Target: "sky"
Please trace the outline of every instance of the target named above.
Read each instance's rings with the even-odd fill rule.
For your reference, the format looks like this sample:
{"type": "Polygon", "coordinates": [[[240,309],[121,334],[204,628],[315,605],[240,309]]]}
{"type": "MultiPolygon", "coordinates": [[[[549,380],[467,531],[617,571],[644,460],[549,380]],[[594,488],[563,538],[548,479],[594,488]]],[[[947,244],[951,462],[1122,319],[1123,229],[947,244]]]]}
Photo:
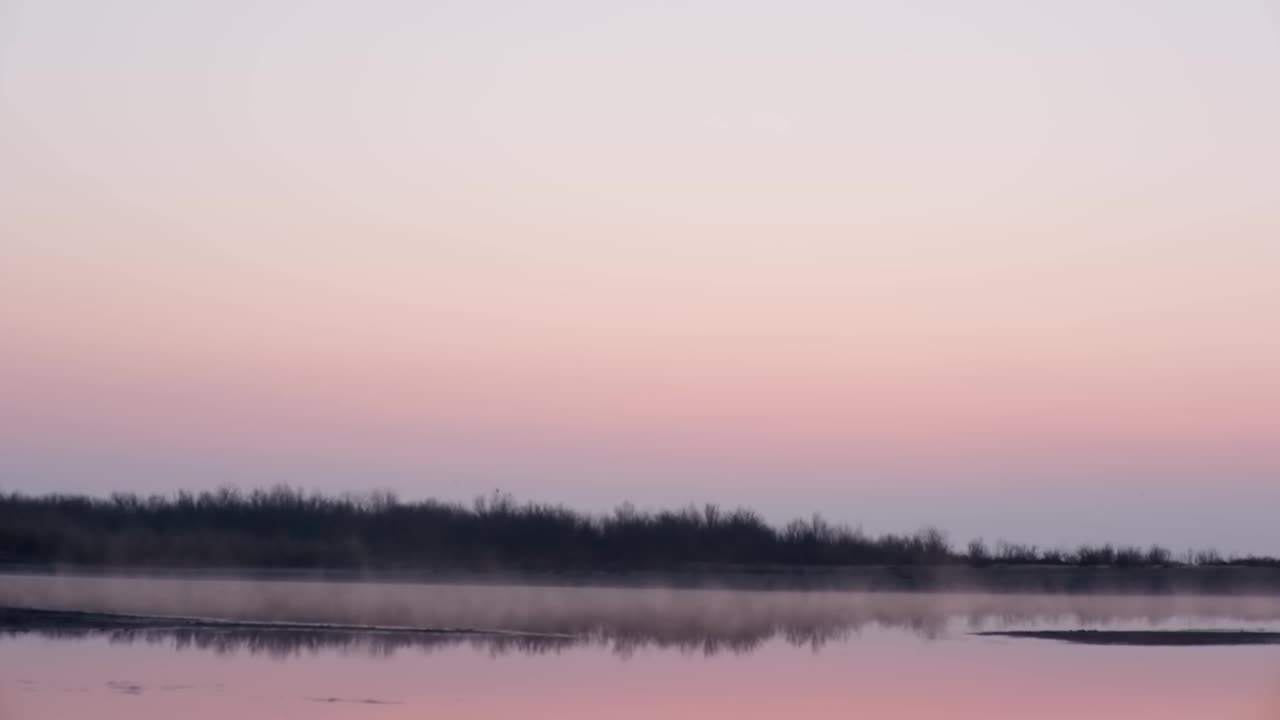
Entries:
{"type": "Polygon", "coordinates": [[[879,533],[936,524],[960,542],[976,536],[1052,544],[1107,540],[1280,553],[1280,102],[1280,6],[1267,0],[993,1],[408,2],[0,0],[0,489],[33,492],[150,492],[281,483],[325,491],[391,489],[406,498],[468,499],[494,489],[589,510],[711,501],[756,507],[774,521],[814,512],[879,533]]]}

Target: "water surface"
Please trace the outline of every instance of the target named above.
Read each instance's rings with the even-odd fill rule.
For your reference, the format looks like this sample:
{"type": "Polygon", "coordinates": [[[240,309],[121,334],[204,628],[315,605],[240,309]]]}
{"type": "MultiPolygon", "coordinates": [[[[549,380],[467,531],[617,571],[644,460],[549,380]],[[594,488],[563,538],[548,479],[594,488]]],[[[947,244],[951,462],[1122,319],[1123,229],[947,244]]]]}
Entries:
{"type": "Polygon", "coordinates": [[[976,631],[1019,629],[1178,630],[1188,628],[1277,630],[1280,626],[1280,600],[1264,597],[1133,597],[752,592],[742,591],[430,585],[0,576],[0,604],[286,621],[366,623],[521,630],[532,636],[319,632],[264,628],[120,629],[8,627],[0,635],[0,719],[160,718],[500,718],[773,718],[792,713],[811,720],[856,717],[893,718],[1232,718],[1280,720],[1280,647],[1154,647],[1075,644],[1050,640],[979,636],[976,631]]]}

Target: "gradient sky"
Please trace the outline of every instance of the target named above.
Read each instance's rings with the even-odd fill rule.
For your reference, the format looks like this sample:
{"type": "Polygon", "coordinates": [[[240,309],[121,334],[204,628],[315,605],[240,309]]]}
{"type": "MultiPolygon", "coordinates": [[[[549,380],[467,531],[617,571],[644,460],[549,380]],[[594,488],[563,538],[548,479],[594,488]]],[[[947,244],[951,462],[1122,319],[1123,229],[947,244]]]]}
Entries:
{"type": "Polygon", "coordinates": [[[149,491],[285,482],[325,490],[392,488],[407,497],[469,498],[492,487],[588,509],[710,500],[756,506],[774,520],[815,511],[880,532],[937,523],[961,540],[977,535],[1053,543],[1109,539],[1280,553],[1280,139],[1280,5],[1260,1],[860,2],[224,2],[0,0],[0,488],[30,491],[149,491]]]}

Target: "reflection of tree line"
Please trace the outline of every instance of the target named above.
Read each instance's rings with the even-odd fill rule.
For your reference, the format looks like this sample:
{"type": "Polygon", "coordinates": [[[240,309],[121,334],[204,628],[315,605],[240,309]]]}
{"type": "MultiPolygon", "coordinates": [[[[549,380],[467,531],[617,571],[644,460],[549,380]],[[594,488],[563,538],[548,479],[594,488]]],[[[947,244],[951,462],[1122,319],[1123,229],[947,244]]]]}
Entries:
{"type": "Polygon", "coordinates": [[[545,655],[580,647],[601,648],[623,658],[648,649],[669,650],[692,655],[747,654],[774,640],[817,650],[833,642],[850,641],[865,631],[880,629],[904,631],[925,639],[935,639],[953,632],[1025,626],[1104,627],[1125,623],[1144,623],[1161,627],[1190,616],[1201,623],[1218,619],[1268,624],[1280,621],[1280,601],[1263,598],[1035,598],[991,596],[969,596],[949,602],[925,595],[887,595],[853,605],[838,602],[830,608],[811,597],[800,596],[791,607],[770,604],[765,612],[748,612],[723,599],[712,607],[695,602],[670,604],[658,612],[639,613],[594,611],[575,620],[564,613],[522,625],[531,634],[424,632],[301,629],[278,626],[181,627],[161,620],[121,623],[87,621],[69,625],[56,622],[6,622],[0,613],[0,634],[11,636],[29,633],[56,639],[104,638],[112,643],[168,645],[177,650],[193,650],[226,654],[247,653],[281,659],[331,652],[389,656],[406,651],[429,652],[465,647],[498,656],[510,654],[545,655]]]}
{"type": "Polygon", "coordinates": [[[793,646],[818,648],[850,636],[849,630],[838,628],[788,628],[775,631],[740,632],[729,635],[657,635],[626,632],[569,637],[529,635],[517,636],[485,635],[408,635],[348,632],[189,629],[185,628],[73,629],[43,628],[3,628],[0,636],[34,635],[56,640],[81,640],[103,638],[114,644],[166,645],[178,651],[201,651],[224,655],[244,653],[281,660],[333,652],[346,654],[359,653],[374,657],[391,657],[400,652],[413,651],[427,653],[463,647],[498,656],[513,654],[530,655],[548,655],[579,647],[601,648],[623,658],[648,649],[671,650],[690,655],[749,654],[777,636],[793,646]]]}
{"type": "Polygon", "coordinates": [[[245,629],[177,628],[165,627],[100,629],[78,628],[5,628],[0,631],[5,637],[32,634],[45,638],[60,640],[104,639],[113,644],[167,645],[178,651],[194,650],[224,655],[245,653],[283,660],[301,656],[328,653],[358,653],[376,657],[389,657],[401,651],[414,650],[426,652],[463,646],[486,650],[496,655],[517,652],[536,655],[552,653],[579,643],[579,639],[550,636],[488,636],[435,634],[435,635],[245,629]]]}

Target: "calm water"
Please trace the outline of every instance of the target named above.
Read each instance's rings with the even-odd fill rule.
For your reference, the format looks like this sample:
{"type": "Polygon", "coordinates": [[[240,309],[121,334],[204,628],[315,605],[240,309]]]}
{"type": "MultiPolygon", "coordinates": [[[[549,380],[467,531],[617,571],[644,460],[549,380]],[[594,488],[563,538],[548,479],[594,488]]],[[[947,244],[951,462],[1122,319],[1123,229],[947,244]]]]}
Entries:
{"type": "Polygon", "coordinates": [[[159,718],[557,718],[776,718],[785,714],[808,718],[1238,718],[1280,720],[1280,646],[1156,648],[1076,645],[1051,641],[976,637],[974,630],[1013,628],[1280,628],[1280,598],[1165,598],[817,593],[189,580],[118,580],[0,576],[0,604],[256,619],[368,623],[523,630],[540,634],[504,637],[300,632],[286,630],[94,630],[10,629],[0,634],[0,719],[159,718]]]}

